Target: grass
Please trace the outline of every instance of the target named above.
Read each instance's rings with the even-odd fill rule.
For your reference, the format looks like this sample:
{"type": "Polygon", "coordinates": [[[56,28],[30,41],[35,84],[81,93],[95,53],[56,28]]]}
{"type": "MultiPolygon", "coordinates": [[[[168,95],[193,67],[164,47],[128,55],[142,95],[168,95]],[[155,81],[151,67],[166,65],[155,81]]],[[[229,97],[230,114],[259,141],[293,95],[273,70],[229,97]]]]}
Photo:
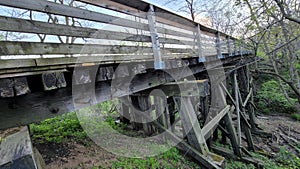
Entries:
{"type": "Polygon", "coordinates": [[[294,113],[290,116],[297,121],[300,121],[300,114],[298,113],[294,113]]]}
{"type": "Polygon", "coordinates": [[[82,128],[77,118],[76,113],[69,113],[61,116],[53,117],[55,118],[48,119],[36,124],[31,124],[30,127],[30,131],[32,135],[31,139],[35,142],[40,143],[52,142],[50,143],[58,143],[65,142],[73,140],[79,141],[84,139],[88,137],[82,128]]]}
{"type": "Polygon", "coordinates": [[[199,168],[201,167],[197,164],[193,162],[186,160],[180,153],[176,148],[171,148],[170,150],[166,151],[166,152],[154,157],[142,158],[124,158],[122,157],[118,159],[119,160],[113,162],[111,168],[115,169],[120,168],[126,169],[135,168],[163,168],[167,169],[178,168],[199,168]]]}

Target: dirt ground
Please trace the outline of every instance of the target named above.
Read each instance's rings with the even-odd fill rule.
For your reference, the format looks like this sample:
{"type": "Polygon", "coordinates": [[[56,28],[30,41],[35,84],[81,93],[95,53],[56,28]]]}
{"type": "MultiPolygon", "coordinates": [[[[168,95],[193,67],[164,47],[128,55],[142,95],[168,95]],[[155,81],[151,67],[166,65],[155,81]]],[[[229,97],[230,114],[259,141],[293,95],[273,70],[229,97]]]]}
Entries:
{"type": "Polygon", "coordinates": [[[259,116],[258,115],[257,122],[262,129],[266,132],[272,134],[271,137],[254,137],[254,141],[255,141],[257,146],[272,154],[278,153],[280,145],[281,146],[286,146],[288,150],[289,150],[295,153],[299,156],[299,152],[295,148],[293,145],[296,144],[300,145],[300,122],[298,121],[293,120],[291,117],[287,117],[286,115],[267,116],[263,115],[264,116],[259,116]]]}
{"type": "Polygon", "coordinates": [[[67,144],[50,144],[36,145],[44,160],[46,165],[45,169],[55,169],[76,168],[80,168],[84,169],[91,168],[94,166],[103,166],[103,168],[110,168],[111,162],[116,160],[117,156],[114,155],[108,152],[91,142],[92,141],[86,140],[88,144],[84,144],[75,142],[71,142],[67,144]]]}

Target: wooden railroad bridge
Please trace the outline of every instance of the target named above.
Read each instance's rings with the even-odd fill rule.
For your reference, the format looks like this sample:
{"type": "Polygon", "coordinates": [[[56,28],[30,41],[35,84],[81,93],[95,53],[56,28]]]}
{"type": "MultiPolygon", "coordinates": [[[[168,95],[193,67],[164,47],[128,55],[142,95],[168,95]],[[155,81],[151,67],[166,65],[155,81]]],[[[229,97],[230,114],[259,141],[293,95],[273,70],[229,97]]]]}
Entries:
{"type": "MultiPolygon", "coordinates": [[[[19,11],[23,17],[10,16],[5,13],[0,13],[0,30],[8,35],[15,34],[26,38],[20,39],[15,39],[3,36],[0,42],[0,129],[22,126],[81,108],[116,98],[130,98],[131,104],[142,111],[146,112],[150,109],[155,110],[157,117],[152,116],[151,123],[135,123],[134,116],[139,116],[125,104],[121,105],[124,121],[133,122],[136,128],[149,133],[164,131],[174,140],[183,139],[172,132],[172,127],[180,118],[187,141],[180,141],[179,145],[197,160],[203,166],[207,168],[219,168],[224,167],[224,157],[233,158],[250,162],[261,165],[256,161],[250,158],[247,150],[256,150],[251,137],[253,132],[257,132],[254,113],[252,79],[250,71],[251,65],[257,60],[249,51],[246,42],[213,29],[207,27],[154,5],[138,0],[74,0],[67,5],[62,3],[43,0],[0,0],[1,9],[9,11],[19,11]],[[232,148],[232,152],[214,146],[210,143],[218,138],[217,130],[222,132],[222,142],[228,140],[232,148]],[[165,96],[155,96],[155,105],[151,105],[149,97],[152,91],[157,89],[162,90],[165,96]],[[179,119],[175,119],[175,113],[179,113],[179,119]],[[246,140],[247,146],[242,144],[242,139],[246,140]]],[[[10,168],[12,160],[19,160],[14,155],[10,155],[8,159],[2,157],[1,168],[10,168]]],[[[21,150],[7,150],[12,153],[21,150]]],[[[1,157],[4,150],[2,142],[1,157]]]]}

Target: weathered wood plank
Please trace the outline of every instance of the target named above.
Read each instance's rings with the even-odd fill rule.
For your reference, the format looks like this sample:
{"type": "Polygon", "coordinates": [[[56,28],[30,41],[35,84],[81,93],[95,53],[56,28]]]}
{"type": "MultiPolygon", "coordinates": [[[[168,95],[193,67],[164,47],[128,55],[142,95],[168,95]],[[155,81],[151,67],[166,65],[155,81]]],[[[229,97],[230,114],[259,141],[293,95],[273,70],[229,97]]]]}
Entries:
{"type": "Polygon", "coordinates": [[[1,41],[0,44],[0,55],[35,55],[58,54],[125,54],[123,53],[128,54],[134,53],[138,51],[140,52],[149,53],[151,52],[151,48],[147,47],[129,46],[119,46],[109,45],[87,44],[72,44],[50,43],[28,42],[17,42],[5,41],[1,41]]]}
{"type": "MultiPolygon", "coordinates": [[[[163,126],[168,129],[167,120],[165,116],[164,117],[164,112],[166,108],[167,104],[166,106],[166,97],[162,96],[155,96],[154,94],[154,102],[156,117],[156,121],[162,126],[163,126]]],[[[158,132],[161,133],[164,131],[160,128],[158,128],[158,132]]]]}
{"type": "Polygon", "coordinates": [[[120,105],[120,121],[125,124],[130,124],[131,117],[130,115],[129,106],[128,106],[124,103],[121,102],[120,105]]]}
{"type": "Polygon", "coordinates": [[[72,17],[89,20],[98,22],[107,23],[134,28],[145,30],[149,30],[147,24],[140,23],[126,19],[121,18],[109,15],[78,8],[60,4],[43,0],[39,0],[38,3],[34,0],[27,0],[25,4],[24,1],[20,0],[14,0],[13,2],[8,0],[1,0],[0,5],[19,8],[36,11],[47,13],[50,13],[59,15],[72,17]]]}
{"type": "Polygon", "coordinates": [[[0,79],[0,97],[5,97],[3,98],[10,97],[18,96],[26,94],[30,92],[30,89],[29,89],[26,77],[15,77],[17,78],[12,78],[0,79]]]}
{"type": "Polygon", "coordinates": [[[238,89],[239,91],[238,87],[239,88],[237,80],[237,74],[235,69],[234,74],[234,84],[235,102],[236,108],[237,122],[238,138],[238,143],[240,147],[241,145],[241,124],[240,109],[239,102],[240,104],[238,89]]]}
{"type": "Polygon", "coordinates": [[[44,90],[51,90],[60,88],[65,87],[67,86],[66,82],[63,72],[46,72],[48,73],[43,73],[42,76],[42,83],[43,81],[44,90]]]}
{"type": "Polygon", "coordinates": [[[179,100],[177,100],[181,103],[178,103],[177,102],[177,107],[180,107],[179,113],[180,115],[181,121],[182,119],[183,129],[188,139],[189,144],[193,147],[201,152],[202,154],[207,155],[209,151],[205,141],[204,135],[203,135],[197,118],[191,102],[190,99],[191,98],[183,97],[179,100]],[[179,104],[181,105],[179,106],[178,106],[179,104]]]}
{"type": "Polygon", "coordinates": [[[28,85],[27,78],[25,77],[18,77],[14,78],[14,86],[15,94],[16,96],[20,96],[31,92],[28,85]]]}
{"type": "MultiPolygon", "coordinates": [[[[129,46],[109,45],[87,44],[73,44],[51,43],[27,42],[20,42],[4,41],[0,41],[0,55],[36,55],[67,54],[71,55],[72,54],[124,54],[147,53],[152,53],[152,48],[143,46],[129,46]]],[[[194,53],[194,51],[190,49],[170,48],[165,48],[163,49],[169,53],[194,53]]]]}
{"type": "MultiPolygon", "coordinates": [[[[1,5],[20,8],[25,9],[42,12],[51,13],[59,15],[67,16],[99,22],[122,26],[132,28],[144,30],[149,31],[148,25],[144,23],[134,21],[109,15],[87,10],[69,6],[47,1],[42,0],[38,2],[37,4],[35,0],[28,0],[26,4],[21,0],[16,0],[12,2],[8,0],[2,0],[0,4],[1,5]]],[[[186,37],[191,38],[193,38],[193,36],[179,31],[176,31],[163,28],[159,28],[158,30],[160,33],[164,33],[173,35],[186,37]]]]}
{"type": "MultiPolygon", "coordinates": [[[[0,22],[2,23],[0,26],[0,30],[5,31],[21,32],[32,33],[52,35],[69,36],[83,38],[107,39],[114,40],[130,41],[141,42],[151,42],[151,37],[144,35],[138,35],[127,33],[112,31],[97,29],[82,27],[70,26],[66,25],[49,23],[38,21],[28,20],[24,19],[7,17],[3,16],[0,16],[0,22]]],[[[194,44],[191,41],[181,40],[169,38],[165,38],[161,37],[160,40],[161,43],[174,44],[183,44],[190,45],[194,44]]]]}
{"type": "Polygon", "coordinates": [[[51,71],[55,70],[66,71],[66,69],[67,65],[56,65],[58,66],[52,65],[54,66],[50,65],[52,66],[36,67],[31,67],[23,68],[21,67],[13,69],[0,69],[0,78],[7,78],[12,77],[27,76],[32,75],[39,74],[43,73],[47,71],[51,71]]]}
{"type": "Polygon", "coordinates": [[[208,95],[210,91],[209,90],[210,84],[209,86],[209,81],[206,79],[202,80],[184,81],[183,81],[167,83],[163,85],[158,87],[160,89],[168,96],[199,96],[204,97],[208,95]]]}
{"type": "Polygon", "coordinates": [[[159,38],[157,29],[155,17],[155,13],[153,5],[150,5],[150,6],[147,17],[148,19],[150,33],[151,35],[152,47],[154,59],[154,68],[157,69],[161,69],[165,68],[165,65],[162,59],[162,55],[161,54],[159,38]]]}
{"type": "Polygon", "coordinates": [[[18,68],[27,67],[35,67],[36,65],[35,60],[33,59],[15,59],[11,60],[11,59],[9,60],[0,60],[0,69],[18,68]]]}
{"type": "MultiPolygon", "coordinates": [[[[107,0],[78,0],[78,1],[94,5],[116,11],[127,14],[140,17],[146,19],[147,19],[147,12],[142,11],[138,9],[133,8],[126,5],[122,4],[107,0]]],[[[176,22],[165,19],[158,16],[157,19],[158,22],[172,26],[173,26],[187,30],[194,31],[193,28],[186,25],[180,24],[176,22]]]]}
{"type": "MultiPolygon", "coordinates": [[[[55,67],[70,65],[79,65],[83,63],[104,64],[108,62],[115,63],[130,62],[134,61],[138,62],[145,61],[152,61],[153,59],[153,55],[139,54],[141,55],[98,55],[94,56],[84,55],[84,54],[79,57],[74,57],[48,58],[26,59],[19,59],[1,60],[0,63],[0,70],[3,69],[28,67],[32,67],[30,70],[37,66],[47,66],[47,69],[58,69],[55,67]]],[[[171,61],[176,58],[178,59],[183,58],[190,58],[194,56],[193,54],[179,55],[175,55],[171,54],[169,55],[165,55],[163,59],[171,61]]],[[[177,67],[180,65],[174,65],[173,67],[177,67]]],[[[213,62],[213,58],[209,60],[213,62]]],[[[4,70],[8,71],[9,74],[9,70],[4,70]]],[[[27,69],[23,69],[24,71],[27,69]]],[[[212,57],[214,56],[209,56],[212,57]]],[[[21,68],[20,71],[22,70],[21,68]]]]}
{"type": "Polygon", "coordinates": [[[203,126],[203,128],[201,130],[203,134],[206,139],[210,136],[210,132],[213,128],[217,126],[217,125],[224,116],[229,112],[233,112],[234,108],[233,106],[230,110],[230,106],[228,104],[224,109],[219,112],[211,121],[210,119],[210,122],[203,126]]]}
{"type": "Polygon", "coordinates": [[[138,9],[133,8],[126,5],[121,4],[108,0],[77,0],[77,1],[93,5],[104,8],[112,10],[123,13],[144,18],[146,19],[147,15],[145,12],[141,11],[138,9]]]}
{"type": "Polygon", "coordinates": [[[3,169],[14,169],[19,168],[34,169],[38,169],[36,163],[32,144],[30,140],[29,131],[28,133],[27,127],[23,127],[16,133],[10,135],[4,138],[4,141],[1,143],[0,148],[0,168],[3,169]]]}
{"type": "Polygon", "coordinates": [[[13,86],[14,84],[13,79],[0,79],[0,96],[3,97],[13,97],[14,95],[14,91],[13,86]]]}
{"type": "Polygon", "coordinates": [[[252,88],[250,88],[250,90],[245,100],[242,105],[244,108],[246,106],[249,100],[252,95],[252,91],[253,93],[252,88]]]}
{"type": "Polygon", "coordinates": [[[218,169],[222,168],[220,166],[224,161],[224,157],[218,156],[220,155],[214,154],[209,152],[207,156],[204,155],[199,152],[198,150],[191,146],[173,133],[162,125],[156,121],[153,121],[153,122],[155,126],[163,131],[164,131],[165,137],[168,140],[173,143],[177,143],[176,144],[180,149],[184,149],[184,151],[199,162],[205,167],[209,169],[218,169]]]}

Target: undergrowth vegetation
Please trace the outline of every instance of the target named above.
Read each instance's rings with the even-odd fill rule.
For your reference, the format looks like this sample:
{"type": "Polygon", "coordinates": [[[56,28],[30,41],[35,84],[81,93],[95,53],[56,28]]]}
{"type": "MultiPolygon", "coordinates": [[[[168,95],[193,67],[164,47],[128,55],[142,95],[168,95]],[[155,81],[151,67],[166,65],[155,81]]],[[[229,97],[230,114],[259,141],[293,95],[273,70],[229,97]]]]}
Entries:
{"type": "MultiPolygon", "coordinates": [[[[289,102],[288,101],[281,90],[281,88],[279,84],[276,80],[270,79],[262,81],[264,80],[259,81],[260,85],[258,85],[258,91],[256,97],[256,105],[258,109],[258,112],[266,114],[278,113],[282,113],[293,114],[297,112],[297,109],[289,102]]],[[[292,98],[291,97],[291,102],[294,103],[296,102],[296,99],[292,98]]],[[[289,91],[288,88],[285,90],[289,91]]]]}
{"type": "Polygon", "coordinates": [[[77,118],[76,113],[70,113],[66,114],[49,119],[43,121],[39,123],[33,124],[30,125],[30,131],[32,135],[31,137],[34,142],[41,143],[51,142],[52,143],[58,143],[65,142],[73,140],[78,140],[78,141],[86,138],[86,134],[82,128],[77,118]]]}
{"type": "MultiPolygon", "coordinates": [[[[53,143],[63,143],[71,141],[83,142],[88,139],[87,135],[81,126],[81,121],[77,117],[76,113],[73,112],[42,121],[42,122],[30,125],[30,128],[33,142],[42,144],[53,143]]],[[[157,156],[145,158],[135,158],[119,157],[109,165],[112,168],[123,168],[125,169],[134,168],[201,168],[198,164],[186,158],[184,154],[180,153],[179,150],[174,147],[157,156]]],[[[269,169],[300,168],[300,159],[294,154],[287,151],[285,147],[281,147],[280,151],[277,155],[275,159],[268,159],[267,157],[253,153],[252,154],[254,157],[263,161],[264,167],[269,169]]],[[[126,125],[121,123],[115,123],[115,110],[111,110],[112,103],[105,103],[108,105],[100,105],[104,112],[105,116],[105,124],[120,132],[126,132],[126,125]]],[[[235,169],[245,168],[250,169],[255,168],[254,165],[228,159],[226,161],[226,168],[235,169]]],[[[270,82],[262,86],[266,90],[273,90],[267,86],[269,85],[276,85],[275,82],[270,82]]],[[[281,100],[277,98],[271,101],[277,101],[277,104],[288,104],[283,99],[281,100]]],[[[230,149],[230,146],[223,145],[216,143],[214,145],[230,149]]],[[[107,168],[107,166],[103,166],[94,166],[93,169],[103,168],[107,168]]],[[[262,92],[259,96],[265,95],[267,91],[262,92]]],[[[289,106],[282,109],[285,110],[289,110],[289,106]]],[[[100,129],[95,126],[95,130],[100,129]]],[[[277,96],[283,97],[277,93],[277,96]]],[[[95,107],[99,108],[99,105],[95,107]]],[[[96,123],[92,124],[96,126],[96,123]]]]}
{"type": "Polygon", "coordinates": [[[195,163],[185,159],[176,148],[171,148],[170,150],[166,151],[166,152],[154,157],[142,158],[144,159],[138,158],[125,158],[121,157],[116,161],[112,163],[112,168],[118,169],[119,168],[162,168],[166,169],[181,168],[194,168],[196,169],[201,167],[199,165],[195,163]]]}

